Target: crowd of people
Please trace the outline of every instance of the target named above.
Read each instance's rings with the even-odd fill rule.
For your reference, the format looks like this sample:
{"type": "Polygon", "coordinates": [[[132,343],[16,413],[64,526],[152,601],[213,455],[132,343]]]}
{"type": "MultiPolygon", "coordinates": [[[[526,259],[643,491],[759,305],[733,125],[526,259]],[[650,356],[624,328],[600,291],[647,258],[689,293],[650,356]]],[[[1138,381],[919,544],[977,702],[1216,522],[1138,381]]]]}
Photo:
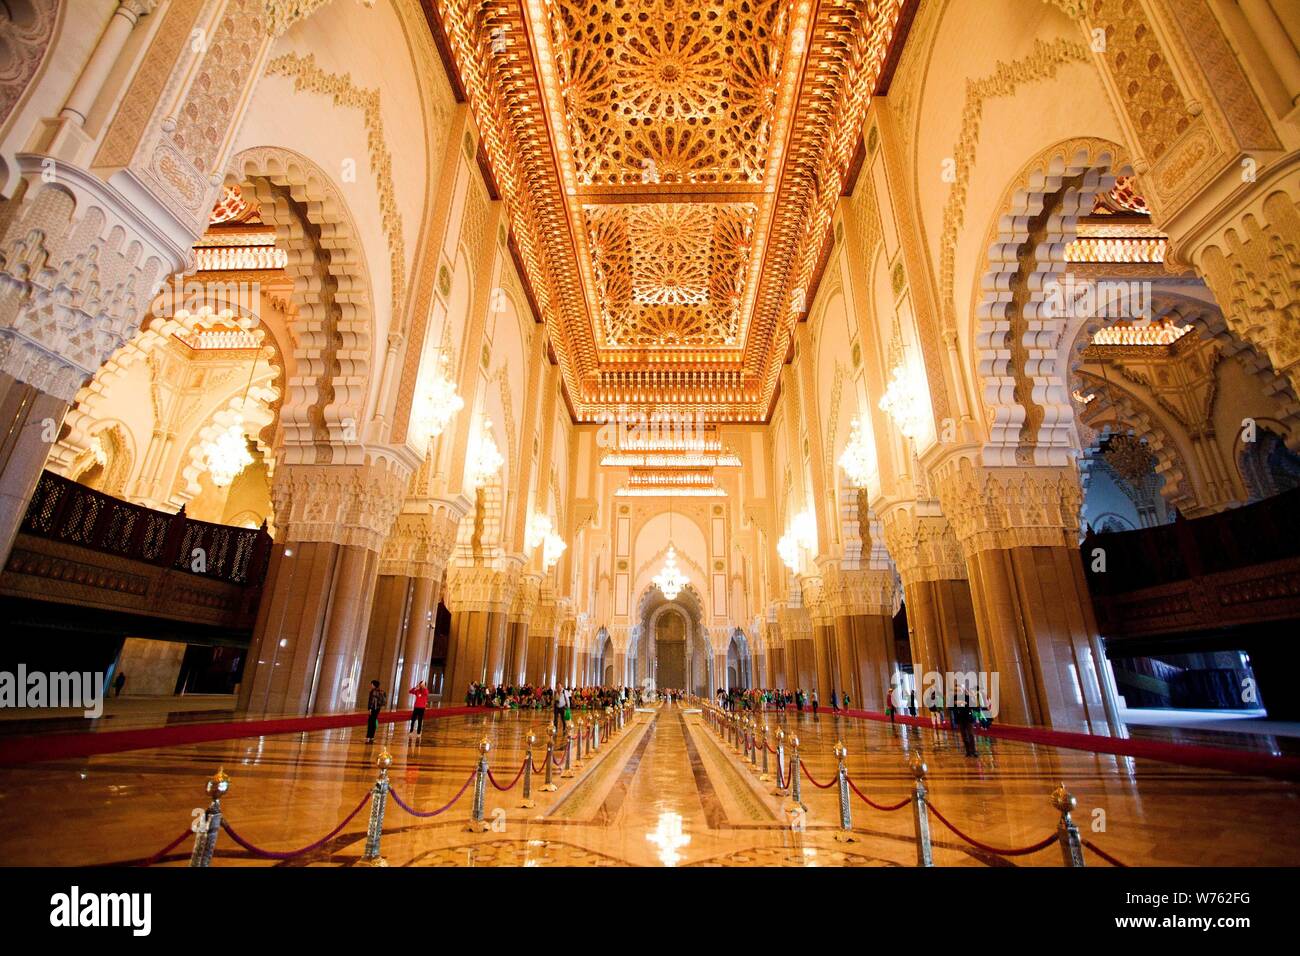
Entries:
{"type": "MultiPolygon", "coordinates": [[[[470,683],[464,698],[466,705],[511,710],[551,711],[557,732],[565,733],[574,712],[596,712],[630,703],[640,707],[654,699],[675,705],[687,697],[682,689],[648,691],[642,688],[595,686],[561,687],[501,684],[470,683]]],[[[976,726],[988,731],[994,718],[981,690],[960,686],[954,690],[953,700],[945,704],[942,691],[936,688],[928,692],[926,706],[932,727],[960,731],[967,756],[976,756],[974,730],[976,726]]],[[[728,712],[807,711],[819,720],[820,699],[817,690],[719,688],[714,696],[720,709],[728,712]]],[[[431,689],[422,680],[407,692],[414,702],[407,733],[420,738],[431,689]]],[[[899,712],[918,717],[916,689],[909,689],[904,705],[901,688],[892,684],[886,691],[886,715],[892,724],[899,712]]],[[[372,680],[367,701],[369,714],[366,743],[373,742],[380,714],[388,699],[378,680],[372,680]]],[[[832,688],[829,701],[832,712],[848,711],[853,703],[847,690],[841,696],[832,688]]]]}

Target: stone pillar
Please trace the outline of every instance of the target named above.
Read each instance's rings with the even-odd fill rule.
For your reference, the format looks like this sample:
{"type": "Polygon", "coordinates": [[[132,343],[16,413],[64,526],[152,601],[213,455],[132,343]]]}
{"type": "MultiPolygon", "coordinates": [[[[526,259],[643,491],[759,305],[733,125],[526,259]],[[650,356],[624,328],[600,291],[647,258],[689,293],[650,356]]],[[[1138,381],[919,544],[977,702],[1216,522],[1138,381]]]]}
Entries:
{"type": "Polygon", "coordinates": [[[370,678],[362,674],[381,546],[392,526],[409,474],[387,462],[355,466],[285,464],[277,471],[273,494],[279,537],[273,552],[241,686],[239,708],[266,713],[321,714],[347,711],[364,705],[370,678]]]}
{"type": "Polygon", "coordinates": [[[927,674],[940,681],[946,695],[950,674],[970,674],[981,670],[978,633],[964,556],[951,526],[939,510],[937,502],[901,502],[882,508],[882,522],[890,553],[897,556],[898,571],[903,580],[915,680],[919,695],[927,686],[927,674]]]}
{"type": "Polygon", "coordinates": [[[470,683],[484,683],[487,678],[488,611],[453,611],[446,668],[446,678],[444,699],[453,702],[459,702],[464,698],[470,683]]]}
{"type": "Polygon", "coordinates": [[[851,639],[856,656],[854,673],[857,692],[853,695],[856,707],[879,712],[885,709],[885,697],[898,669],[897,656],[895,652],[892,617],[879,614],[861,614],[847,619],[851,632],[851,639]]]}
{"type": "Polygon", "coordinates": [[[0,371],[0,501],[0,568],[6,561],[39,479],[52,444],[57,437],[68,403],[0,371]]]}
{"type": "Polygon", "coordinates": [[[505,677],[508,612],[518,580],[517,565],[507,558],[505,567],[481,565],[453,565],[448,572],[448,607],[453,616],[448,653],[447,670],[451,701],[462,698],[470,682],[485,682],[491,685],[503,682],[505,677]]]}
{"type": "Polygon", "coordinates": [[[368,629],[362,675],[367,687],[370,679],[379,679],[389,696],[389,708],[397,709],[406,698],[405,693],[413,683],[403,687],[406,665],[403,655],[408,628],[412,627],[412,595],[415,581],[408,576],[380,574],[377,580],[368,629]]]}
{"type": "Polygon", "coordinates": [[[506,660],[505,647],[508,622],[507,615],[503,612],[490,612],[487,617],[486,650],[486,679],[489,684],[496,685],[505,681],[505,666],[506,660]]]}
{"type": "Polygon", "coordinates": [[[1078,547],[1079,482],[1074,467],[984,467],[970,453],[951,456],[934,469],[940,496],[966,558],[983,668],[998,678],[998,720],[1013,724],[1049,726],[1058,729],[1103,734],[1119,733],[1118,711],[1102,655],[1078,547]]]}

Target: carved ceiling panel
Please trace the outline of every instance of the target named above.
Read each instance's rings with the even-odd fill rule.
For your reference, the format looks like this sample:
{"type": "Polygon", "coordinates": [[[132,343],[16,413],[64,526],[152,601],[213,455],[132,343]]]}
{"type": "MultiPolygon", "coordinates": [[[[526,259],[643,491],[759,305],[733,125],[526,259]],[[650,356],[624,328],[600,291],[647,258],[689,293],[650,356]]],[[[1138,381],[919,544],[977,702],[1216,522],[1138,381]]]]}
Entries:
{"type": "Polygon", "coordinates": [[[831,219],[860,138],[866,108],[889,52],[904,0],[433,0],[452,61],[466,91],[540,310],[557,353],[575,415],[588,421],[615,405],[670,406],[714,420],[756,421],[765,419],[791,329],[812,297],[810,288],[829,244],[831,219]]]}

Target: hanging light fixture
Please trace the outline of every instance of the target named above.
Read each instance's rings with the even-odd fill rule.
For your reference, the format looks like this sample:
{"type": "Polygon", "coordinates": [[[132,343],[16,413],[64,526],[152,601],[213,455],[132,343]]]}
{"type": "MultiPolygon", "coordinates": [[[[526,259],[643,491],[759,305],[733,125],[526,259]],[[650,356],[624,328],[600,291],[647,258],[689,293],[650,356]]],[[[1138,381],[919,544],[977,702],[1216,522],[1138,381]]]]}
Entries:
{"type": "Polygon", "coordinates": [[[674,600],[689,581],[677,566],[675,550],[672,544],[672,506],[670,497],[669,520],[669,543],[663,568],[652,580],[667,600],[674,600]]]}
{"type": "Polygon", "coordinates": [[[558,561],[568,546],[558,534],[547,532],[543,542],[543,571],[549,571],[558,561]]]}
{"type": "Polygon", "coordinates": [[[464,406],[464,400],[456,393],[456,385],[447,374],[448,356],[444,350],[439,356],[434,368],[432,382],[417,396],[414,417],[418,432],[423,434],[425,442],[432,441],[443,432],[451,420],[464,406]]]}
{"type": "MultiPolygon", "coordinates": [[[[241,411],[236,411],[232,422],[219,432],[216,438],[208,441],[205,451],[205,459],[211,480],[216,487],[223,488],[229,486],[233,481],[254,459],[248,449],[248,442],[244,430],[244,419],[241,411]]],[[[241,409],[245,406],[260,354],[253,362],[240,405],[241,409]]]]}
{"type": "Polygon", "coordinates": [[[903,435],[913,440],[923,433],[926,421],[926,406],[925,385],[919,369],[905,359],[894,367],[891,379],[879,403],[879,407],[888,414],[903,435]]]}
{"type": "Polygon", "coordinates": [[[471,481],[475,488],[481,487],[499,472],[504,463],[504,458],[500,453],[491,433],[492,424],[490,420],[485,418],[482,422],[480,433],[471,462],[471,481]]]}
{"type": "Polygon", "coordinates": [[[529,550],[533,550],[544,543],[548,535],[552,533],[553,529],[552,521],[548,515],[535,513],[529,516],[526,528],[526,546],[529,550]]]}
{"type": "Polygon", "coordinates": [[[850,482],[857,487],[861,488],[866,486],[868,479],[875,467],[866,433],[861,420],[856,418],[852,421],[850,437],[838,462],[849,478],[850,482]]]}
{"type": "Polygon", "coordinates": [[[209,442],[206,452],[206,463],[212,483],[218,487],[227,487],[254,459],[248,450],[246,437],[244,432],[242,416],[237,415],[235,421],[220,432],[216,439],[209,442]]]}
{"type": "Polygon", "coordinates": [[[777,546],[778,554],[784,564],[793,572],[799,572],[800,551],[807,551],[815,555],[817,548],[817,541],[815,517],[810,510],[806,509],[793,518],[787,531],[779,540],[777,546]]]}

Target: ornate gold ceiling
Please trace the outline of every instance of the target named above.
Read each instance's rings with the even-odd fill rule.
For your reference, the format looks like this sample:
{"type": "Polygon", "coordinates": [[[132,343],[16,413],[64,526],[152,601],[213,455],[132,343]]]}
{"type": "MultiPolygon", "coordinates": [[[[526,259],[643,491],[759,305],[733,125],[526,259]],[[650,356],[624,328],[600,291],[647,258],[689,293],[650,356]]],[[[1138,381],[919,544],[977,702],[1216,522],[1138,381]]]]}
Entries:
{"type": "Polygon", "coordinates": [[[903,0],[439,0],[435,2],[448,47],[472,108],[537,301],[562,366],[574,413],[586,421],[619,407],[674,406],[712,420],[759,421],[765,417],[788,338],[829,237],[830,221],[860,135],[867,104],[886,59],[903,0]]]}

